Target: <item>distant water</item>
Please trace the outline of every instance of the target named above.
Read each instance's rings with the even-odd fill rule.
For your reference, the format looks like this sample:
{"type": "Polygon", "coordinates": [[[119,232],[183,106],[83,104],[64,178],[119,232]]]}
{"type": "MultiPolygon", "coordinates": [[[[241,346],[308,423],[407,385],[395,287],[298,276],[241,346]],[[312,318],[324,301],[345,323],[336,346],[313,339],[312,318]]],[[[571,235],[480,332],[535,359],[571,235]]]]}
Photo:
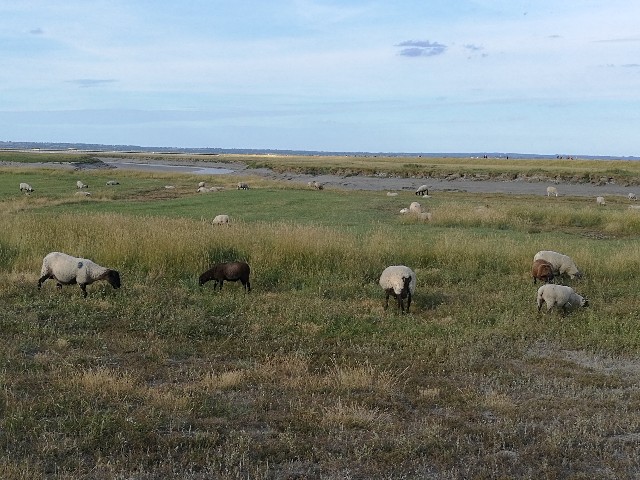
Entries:
{"type": "Polygon", "coordinates": [[[217,175],[230,174],[234,172],[233,170],[224,168],[204,167],[195,166],[177,165],[158,164],[148,163],[122,162],[120,161],[116,162],[104,161],[104,163],[116,168],[120,169],[151,170],[156,172],[161,171],[183,173],[188,173],[206,175],[217,175]]]}

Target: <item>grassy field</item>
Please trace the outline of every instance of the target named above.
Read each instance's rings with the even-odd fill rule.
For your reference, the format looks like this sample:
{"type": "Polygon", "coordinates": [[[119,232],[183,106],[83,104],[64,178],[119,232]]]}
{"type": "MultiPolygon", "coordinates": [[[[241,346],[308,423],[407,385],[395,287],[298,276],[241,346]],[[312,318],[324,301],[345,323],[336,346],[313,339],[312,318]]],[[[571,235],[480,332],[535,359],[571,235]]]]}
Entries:
{"type": "Polygon", "coordinates": [[[636,298],[640,287],[640,214],[621,199],[599,208],[588,199],[441,193],[421,201],[434,216],[427,224],[397,213],[417,197],[406,191],[393,198],[379,192],[293,189],[275,182],[251,178],[252,190],[235,191],[236,177],[205,177],[208,183],[227,187],[219,193],[196,194],[195,186],[202,176],[118,173],[119,186],[105,186],[113,172],[0,168],[0,438],[0,478],[378,479],[425,478],[638,478],[640,474],[640,312],[636,298]],[[569,284],[590,300],[590,307],[566,315],[538,313],[529,269],[534,253],[545,248],[570,254],[586,276],[569,284]],[[51,281],[36,289],[42,257],[54,249],[90,259],[121,272],[123,286],[118,291],[103,283],[90,284],[86,300],[76,285],[57,290],[51,281]],[[417,271],[418,284],[410,315],[382,309],[384,294],[376,282],[383,268],[402,263],[417,271]],[[220,293],[196,280],[213,262],[246,259],[252,267],[252,293],[244,294],[239,284],[228,283],[220,293]],[[91,186],[91,198],[74,196],[78,178],[91,186]],[[211,226],[211,219],[222,212],[233,219],[230,227],[211,226]],[[37,190],[27,197],[16,189],[19,182],[30,182],[37,190]]]}

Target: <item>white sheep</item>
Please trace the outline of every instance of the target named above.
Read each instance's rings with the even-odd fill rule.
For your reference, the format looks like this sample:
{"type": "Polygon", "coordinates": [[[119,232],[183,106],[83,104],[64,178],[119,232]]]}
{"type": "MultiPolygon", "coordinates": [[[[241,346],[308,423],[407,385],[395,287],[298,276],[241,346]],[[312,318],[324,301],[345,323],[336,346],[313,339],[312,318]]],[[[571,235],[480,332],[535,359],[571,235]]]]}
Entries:
{"type": "Polygon", "coordinates": [[[548,186],[546,190],[547,194],[547,196],[555,195],[556,197],[558,196],[558,192],[557,188],[552,186],[548,186]]]}
{"type": "Polygon", "coordinates": [[[121,285],[119,273],[115,270],[109,269],[101,266],[88,259],[74,257],[60,252],[51,252],[44,257],[41,270],[41,276],[38,282],[38,289],[40,289],[43,283],[48,279],[55,279],[57,288],[62,288],[62,285],[78,284],[82,291],[83,297],[87,296],[86,286],[100,280],[106,280],[113,288],[118,289],[121,285]]]}
{"type": "Polygon", "coordinates": [[[422,207],[420,203],[416,202],[412,202],[409,207],[409,212],[415,214],[423,213],[422,212],[422,207]]]}
{"type": "Polygon", "coordinates": [[[218,192],[223,190],[224,188],[225,187],[221,187],[213,186],[209,188],[210,193],[211,192],[218,192]]]}
{"type": "Polygon", "coordinates": [[[569,256],[553,251],[540,251],[534,255],[533,261],[542,259],[552,264],[554,276],[558,276],[566,273],[571,279],[582,276],[582,274],[577,267],[574,261],[569,256]]]}
{"type": "Polygon", "coordinates": [[[79,189],[88,188],[88,185],[85,184],[81,181],[79,179],[76,183],[76,187],[79,189]]]}
{"type": "Polygon", "coordinates": [[[173,185],[165,185],[165,187],[163,188],[168,189],[173,189],[177,188],[173,185]]]}
{"type": "Polygon", "coordinates": [[[396,192],[387,192],[386,195],[390,197],[394,197],[398,195],[398,193],[396,192]]]}
{"type": "Polygon", "coordinates": [[[228,215],[224,214],[220,214],[215,217],[214,218],[212,222],[215,225],[229,225],[230,219],[228,215]]]}
{"type": "Polygon", "coordinates": [[[239,182],[237,185],[237,189],[240,190],[248,190],[249,188],[248,184],[243,182],[239,182]]]}
{"type": "Polygon", "coordinates": [[[203,187],[205,187],[205,183],[206,182],[202,181],[198,183],[198,188],[203,187]]]}
{"type": "Polygon", "coordinates": [[[206,193],[211,191],[208,188],[204,187],[198,187],[196,191],[198,193],[206,193]]]}
{"type": "Polygon", "coordinates": [[[119,182],[115,180],[110,180],[106,182],[106,185],[109,186],[119,185],[119,182]]]}
{"type": "Polygon", "coordinates": [[[637,201],[637,197],[635,193],[631,192],[628,195],[628,199],[630,200],[637,201]]]}
{"type": "Polygon", "coordinates": [[[409,209],[407,208],[402,208],[400,211],[401,214],[405,214],[409,213],[409,209]]]}
{"type": "Polygon", "coordinates": [[[78,196],[82,196],[86,197],[91,196],[91,193],[87,191],[78,191],[74,193],[76,194],[74,195],[78,196]]]}
{"type": "Polygon", "coordinates": [[[20,182],[20,190],[21,192],[30,193],[34,191],[34,190],[30,184],[22,182],[21,184],[20,182]]]}
{"type": "Polygon", "coordinates": [[[426,185],[422,185],[418,187],[415,192],[415,195],[421,196],[428,195],[428,186],[426,185]]]}
{"type": "Polygon", "coordinates": [[[596,201],[597,205],[606,205],[605,198],[601,196],[597,196],[599,197],[596,197],[596,201]]]}
{"type": "Polygon", "coordinates": [[[378,282],[385,292],[386,296],[384,308],[387,309],[388,307],[389,296],[393,294],[396,299],[399,307],[404,313],[404,306],[403,299],[407,297],[407,313],[409,313],[412,297],[415,291],[416,283],[416,273],[408,267],[403,265],[388,266],[382,273],[378,282]]]}
{"type": "Polygon", "coordinates": [[[563,313],[575,308],[588,306],[588,300],[585,298],[577,294],[571,287],[547,283],[538,289],[536,298],[538,311],[540,311],[543,303],[546,303],[547,311],[548,312],[555,307],[562,309],[563,313]]]}

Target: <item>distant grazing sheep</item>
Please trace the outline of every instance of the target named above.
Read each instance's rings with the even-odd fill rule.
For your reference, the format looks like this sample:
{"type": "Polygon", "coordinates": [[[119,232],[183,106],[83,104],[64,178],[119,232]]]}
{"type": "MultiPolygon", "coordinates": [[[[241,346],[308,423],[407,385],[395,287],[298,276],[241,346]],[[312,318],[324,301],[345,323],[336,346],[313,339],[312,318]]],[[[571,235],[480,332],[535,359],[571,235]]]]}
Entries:
{"type": "Polygon", "coordinates": [[[218,285],[221,291],[223,284],[225,280],[234,282],[239,280],[242,284],[246,292],[250,292],[251,288],[249,279],[250,273],[250,268],[248,264],[244,262],[228,262],[217,264],[199,276],[199,285],[201,286],[210,280],[214,280],[214,291],[218,285]]]}
{"type": "Polygon", "coordinates": [[[538,259],[533,262],[532,267],[532,271],[533,283],[536,284],[537,280],[547,283],[551,283],[554,279],[553,266],[550,262],[542,259],[538,259]]]}
{"type": "Polygon", "coordinates": [[[222,214],[215,216],[212,222],[215,225],[229,225],[230,219],[228,215],[222,214]]]}
{"type": "Polygon", "coordinates": [[[20,183],[20,190],[21,192],[30,193],[34,191],[34,190],[30,184],[26,183],[20,183]]]}
{"type": "Polygon", "coordinates": [[[558,192],[557,188],[552,186],[548,186],[546,190],[547,194],[547,196],[555,195],[556,197],[558,196],[558,192]]]}
{"type": "Polygon", "coordinates": [[[412,296],[415,291],[416,283],[416,273],[408,267],[403,265],[388,266],[382,273],[378,283],[386,293],[384,309],[388,308],[389,295],[393,295],[396,299],[400,310],[404,312],[404,305],[403,300],[407,297],[407,307],[406,311],[408,314],[412,300],[412,296]]]}
{"type": "Polygon", "coordinates": [[[313,187],[317,190],[323,190],[324,186],[323,185],[316,181],[313,182],[313,187]]]}
{"type": "Polygon", "coordinates": [[[605,198],[601,196],[597,196],[599,197],[596,197],[596,201],[597,205],[606,205],[605,198]]]}
{"type": "Polygon", "coordinates": [[[109,186],[119,185],[119,182],[115,180],[110,180],[106,182],[106,185],[109,186]]]}
{"type": "Polygon", "coordinates": [[[88,188],[88,185],[85,184],[81,181],[79,179],[76,183],[76,187],[79,189],[88,188]]]}
{"type": "Polygon", "coordinates": [[[631,193],[628,194],[628,199],[630,200],[637,201],[637,199],[636,194],[631,192],[631,193]]]}
{"type": "Polygon", "coordinates": [[[398,195],[398,193],[396,192],[387,192],[386,195],[390,197],[394,197],[398,195]]]}
{"type": "Polygon", "coordinates": [[[426,185],[420,185],[415,192],[415,195],[421,196],[428,195],[428,186],[426,185]]]}
{"type": "Polygon", "coordinates": [[[249,188],[248,184],[243,182],[239,182],[237,185],[237,189],[240,190],[248,190],[249,188]]]}
{"type": "Polygon", "coordinates": [[[55,279],[57,288],[62,288],[62,285],[78,284],[85,298],[87,295],[86,286],[100,280],[106,280],[113,288],[118,289],[121,285],[119,273],[117,271],[103,267],[90,260],[71,256],[60,252],[51,252],[44,257],[41,269],[41,276],[38,282],[38,289],[40,289],[43,283],[48,279],[55,279]]]}
{"type": "Polygon", "coordinates": [[[569,256],[553,251],[540,251],[534,255],[533,261],[541,259],[546,261],[552,264],[554,276],[558,276],[566,274],[572,279],[581,277],[582,275],[575,263],[569,256]]]}
{"type": "Polygon", "coordinates": [[[91,196],[91,193],[87,191],[78,191],[74,193],[76,194],[74,195],[78,196],[82,196],[86,197],[91,196]]]}
{"type": "Polygon", "coordinates": [[[587,307],[589,303],[587,299],[579,295],[570,287],[561,285],[549,284],[545,284],[538,289],[536,298],[538,311],[540,311],[543,303],[546,303],[548,313],[554,307],[561,309],[565,313],[570,310],[580,307],[587,307]]]}
{"type": "Polygon", "coordinates": [[[173,189],[177,188],[173,185],[165,185],[165,187],[163,188],[168,189],[173,189]]]}
{"type": "Polygon", "coordinates": [[[218,192],[224,189],[224,187],[219,187],[213,186],[209,188],[210,193],[211,192],[218,192]]]}
{"type": "Polygon", "coordinates": [[[196,191],[198,193],[207,193],[211,191],[208,188],[204,187],[198,187],[196,191]]]}
{"type": "Polygon", "coordinates": [[[198,183],[198,188],[205,187],[205,183],[206,182],[202,181],[198,183]]]}

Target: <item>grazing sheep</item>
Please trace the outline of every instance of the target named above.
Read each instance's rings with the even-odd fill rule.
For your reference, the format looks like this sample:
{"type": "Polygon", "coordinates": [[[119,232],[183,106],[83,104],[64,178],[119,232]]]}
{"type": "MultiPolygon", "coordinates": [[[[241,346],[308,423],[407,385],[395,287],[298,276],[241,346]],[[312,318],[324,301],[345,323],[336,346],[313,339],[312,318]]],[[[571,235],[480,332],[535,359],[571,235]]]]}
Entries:
{"type": "Polygon", "coordinates": [[[404,313],[404,304],[403,299],[407,297],[407,313],[409,313],[413,293],[415,292],[416,280],[416,273],[408,267],[403,265],[388,266],[382,273],[379,282],[386,294],[384,309],[386,310],[388,307],[389,296],[393,294],[396,299],[399,307],[404,313]]]}
{"type": "Polygon", "coordinates": [[[415,214],[423,213],[422,212],[422,207],[420,203],[416,202],[412,202],[409,207],[409,212],[415,214]]]}
{"type": "Polygon", "coordinates": [[[426,185],[420,185],[415,192],[415,195],[421,196],[428,195],[428,186],[426,185]]]}
{"type": "Polygon", "coordinates": [[[606,203],[604,198],[605,197],[600,196],[596,197],[596,201],[597,205],[606,205],[606,203]]]}
{"type": "Polygon", "coordinates": [[[547,196],[555,195],[556,197],[558,196],[558,192],[557,188],[552,186],[548,186],[546,190],[547,194],[547,196]]]}
{"type": "Polygon", "coordinates": [[[204,187],[198,187],[196,191],[198,193],[207,193],[211,191],[208,188],[204,187]]]}
{"type": "Polygon", "coordinates": [[[576,277],[580,278],[582,274],[577,267],[574,261],[569,256],[553,251],[540,251],[534,255],[533,262],[540,259],[545,260],[552,265],[554,276],[559,276],[567,273],[572,280],[576,277]]]}
{"type": "Polygon", "coordinates": [[[86,197],[91,196],[91,193],[87,191],[78,191],[74,193],[76,194],[74,195],[78,196],[82,196],[86,197]]]}
{"type": "Polygon", "coordinates": [[[398,195],[398,193],[396,192],[387,192],[386,195],[390,197],[394,197],[398,195]]]}
{"type": "Polygon", "coordinates": [[[212,222],[215,225],[229,225],[230,220],[228,215],[222,214],[215,216],[212,222]]]}
{"type": "Polygon", "coordinates": [[[22,182],[24,183],[20,183],[20,190],[21,192],[30,193],[34,191],[34,190],[30,184],[26,183],[22,182]]]}
{"type": "Polygon", "coordinates": [[[537,280],[547,283],[551,283],[554,279],[553,266],[550,262],[542,259],[538,259],[533,262],[532,267],[532,271],[533,283],[536,284],[537,280]]]}
{"type": "Polygon", "coordinates": [[[634,210],[640,210],[640,205],[629,205],[628,208],[634,210]]]}
{"type": "Polygon", "coordinates": [[[225,280],[234,282],[240,280],[246,292],[250,292],[251,288],[249,278],[250,272],[250,268],[248,264],[244,262],[228,262],[217,264],[199,276],[199,285],[201,286],[210,280],[214,280],[214,291],[219,284],[220,290],[222,290],[223,283],[225,280]]]}
{"type": "Polygon", "coordinates": [[[107,187],[108,186],[119,185],[119,182],[115,180],[110,180],[106,182],[107,187]]]}
{"type": "Polygon", "coordinates": [[[561,285],[549,284],[545,284],[538,289],[537,294],[537,305],[538,311],[540,311],[543,303],[546,303],[548,313],[552,308],[557,307],[561,309],[563,313],[567,313],[567,311],[580,307],[587,307],[589,303],[587,299],[579,295],[570,287],[561,285]]]}
{"type": "Polygon", "coordinates": [[[248,190],[249,188],[248,184],[243,182],[239,182],[237,185],[237,189],[240,190],[248,190]]]}
{"type": "Polygon", "coordinates": [[[628,199],[630,200],[637,201],[637,198],[635,193],[631,192],[628,195],[628,199]]]}
{"type": "Polygon", "coordinates": [[[323,190],[324,186],[323,185],[316,181],[313,182],[313,187],[317,190],[323,190]]]}
{"type": "Polygon", "coordinates": [[[38,282],[38,289],[40,289],[43,283],[48,279],[55,279],[57,288],[62,288],[62,285],[78,284],[82,291],[83,297],[87,296],[86,286],[100,280],[106,280],[113,288],[118,289],[121,285],[119,273],[117,271],[103,267],[90,260],[71,256],[60,252],[51,252],[44,257],[41,270],[41,276],[38,282]]]}
{"type": "Polygon", "coordinates": [[[78,180],[76,183],[76,187],[79,189],[88,188],[88,185],[83,183],[82,181],[78,180]]]}
{"type": "Polygon", "coordinates": [[[198,188],[205,187],[205,183],[206,182],[202,181],[198,183],[198,188]]]}
{"type": "Polygon", "coordinates": [[[210,193],[211,192],[218,192],[224,189],[224,187],[219,187],[213,186],[209,188],[210,193]]]}
{"type": "Polygon", "coordinates": [[[165,187],[163,188],[168,189],[173,189],[177,188],[173,185],[165,185],[165,187]]]}

